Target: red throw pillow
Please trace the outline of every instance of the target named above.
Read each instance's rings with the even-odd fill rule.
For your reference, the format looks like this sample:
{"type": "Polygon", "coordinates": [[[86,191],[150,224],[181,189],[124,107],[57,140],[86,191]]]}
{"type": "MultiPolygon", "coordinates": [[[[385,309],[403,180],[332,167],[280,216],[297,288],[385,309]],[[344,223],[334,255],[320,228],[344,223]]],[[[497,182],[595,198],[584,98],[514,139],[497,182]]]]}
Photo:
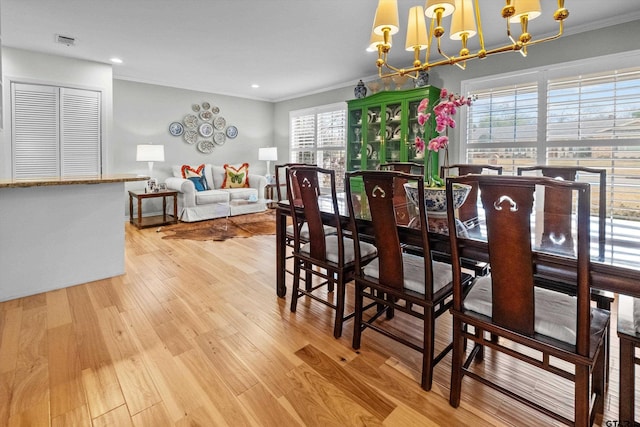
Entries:
{"type": "Polygon", "coordinates": [[[248,177],[249,171],[249,163],[243,163],[239,168],[235,168],[235,167],[228,164],[224,164],[225,173],[222,188],[246,188],[250,186],[248,177]]]}

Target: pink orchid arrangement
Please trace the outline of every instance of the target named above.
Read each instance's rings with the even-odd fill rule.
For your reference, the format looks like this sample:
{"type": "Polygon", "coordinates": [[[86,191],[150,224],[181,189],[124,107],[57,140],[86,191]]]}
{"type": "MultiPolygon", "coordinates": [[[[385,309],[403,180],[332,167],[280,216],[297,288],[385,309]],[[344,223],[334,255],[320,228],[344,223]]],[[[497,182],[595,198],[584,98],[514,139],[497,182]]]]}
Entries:
{"type": "MultiPolygon", "coordinates": [[[[446,89],[442,89],[440,94],[439,103],[432,108],[435,115],[436,131],[439,135],[429,140],[428,144],[418,135],[416,135],[415,142],[416,151],[420,153],[424,152],[425,147],[431,151],[436,151],[447,148],[449,143],[449,139],[447,135],[441,135],[449,128],[455,128],[456,123],[453,117],[456,113],[458,108],[465,105],[471,106],[472,98],[449,93],[446,89]]],[[[420,103],[418,107],[418,123],[424,131],[424,127],[431,116],[431,112],[427,112],[429,108],[429,99],[425,98],[420,103]]]]}

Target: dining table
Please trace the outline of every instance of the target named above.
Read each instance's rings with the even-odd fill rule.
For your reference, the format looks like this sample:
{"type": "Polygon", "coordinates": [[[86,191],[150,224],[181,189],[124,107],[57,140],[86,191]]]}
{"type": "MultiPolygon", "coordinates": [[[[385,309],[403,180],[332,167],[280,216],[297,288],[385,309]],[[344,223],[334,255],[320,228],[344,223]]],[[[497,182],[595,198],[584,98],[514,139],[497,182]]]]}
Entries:
{"type": "MultiPolygon", "coordinates": [[[[592,253],[590,272],[592,287],[603,292],[617,293],[640,298],[640,221],[623,220],[608,218],[606,222],[606,231],[604,253],[598,243],[591,245],[592,253]]],[[[288,201],[284,200],[276,203],[276,295],[283,298],[286,294],[286,268],[287,236],[286,229],[291,213],[288,201]]],[[[556,279],[561,282],[570,282],[574,273],[572,266],[576,264],[574,258],[555,253],[541,251],[537,253],[536,264],[537,271],[549,280],[556,279]]],[[[429,236],[434,253],[446,256],[449,246],[449,242],[446,217],[428,214],[429,228],[429,236]]],[[[481,234],[475,235],[470,234],[470,238],[466,239],[462,255],[465,259],[479,263],[488,262],[487,245],[481,234]]],[[[357,225],[361,234],[367,236],[367,230],[372,228],[366,204],[361,194],[352,194],[357,225]]],[[[419,242],[420,232],[414,228],[401,226],[398,231],[402,244],[411,245],[419,242]]],[[[345,193],[339,193],[337,197],[340,216],[343,226],[348,227],[350,222],[345,193]]],[[[319,198],[321,211],[331,212],[332,206],[330,198],[323,199],[323,195],[319,198]]],[[[600,219],[593,217],[594,223],[600,219]]],[[[597,225],[590,228],[597,230],[597,225]]]]}
{"type": "MultiPolygon", "coordinates": [[[[604,245],[598,231],[591,233],[591,246],[590,275],[593,300],[597,302],[599,308],[608,309],[618,293],[618,335],[620,339],[619,405],[620,425],[633,425],[635,388],[633,365],[639,362],[632,349],[640,346],[640,309],[631,309],[624,302],[640,300],[640,221],[611,218],[606,218],[604,245]]],[[[576,277],[576,261],[571,244],[554,246],[551,251],[544,247],[545,238],[532,235],[532,247],[535,253],[535,272],[551,286],[563,292],[570,292],[576,277]]],[[[463,247],[461,251],[464,266],[476,270],[476,275],[489,272],[487,243],[483,228],[483,218],[476,218],[470,223],[458,224],[458,236],[462,235],[463,247]]],[[[276,293],[278,297],[286,297],[287,224],[290,220],[291,208],[285,199],[276,204],[276,293]]],[[[428,214],[428,220],[430,245],[434,259],[446,261],[449,250],[448,221],[445,214],[428,214]]],[[[372,226],[365,200],[361,194],[352,193],[356,222],[360,236],[372,235],[371,230],[372,226]]],[[[401,243],[409,247],[420,244],[421,236],[419,230],[410,226],[398,226],[398,232],[401,243]]],[[[338,204],[342,226],[351,227],[345,193],[339,193],[338,204]]],[[[320,196],[320,211],[332,212],[331,199],[320,196]]],[[[600,218],[592,216],[590,230],[598,230],[600,218]]],[[[640,308],[640,302],[635,303],[640,308]]]]}

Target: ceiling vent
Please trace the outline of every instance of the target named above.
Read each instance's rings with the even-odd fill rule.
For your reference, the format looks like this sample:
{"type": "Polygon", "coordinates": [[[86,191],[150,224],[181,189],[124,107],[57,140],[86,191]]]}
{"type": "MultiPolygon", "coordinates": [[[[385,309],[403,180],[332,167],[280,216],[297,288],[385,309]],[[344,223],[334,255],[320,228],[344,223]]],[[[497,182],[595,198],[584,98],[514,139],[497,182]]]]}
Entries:
{"type": "Polygon", "coordinates": [[[55,39],[57,43],[63,44],[67,46],[74,46],[77,40],[73,37],[56,34],[55,39]]]}

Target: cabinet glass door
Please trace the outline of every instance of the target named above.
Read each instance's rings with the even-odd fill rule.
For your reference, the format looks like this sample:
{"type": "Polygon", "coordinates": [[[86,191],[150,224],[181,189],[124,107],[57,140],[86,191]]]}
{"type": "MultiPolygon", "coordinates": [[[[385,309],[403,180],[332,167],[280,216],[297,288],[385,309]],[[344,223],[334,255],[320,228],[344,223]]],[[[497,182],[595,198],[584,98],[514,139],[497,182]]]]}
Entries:
{"type": "Polygon", "coordinates": [[[401,146],[403,142],[402,137],[402,104],[400,102],[386,105],[385,124],[384,155],[384,162],[396,162],[401,160],[401,146]]]}
{"type": "Polygon", "coordinates": [[[347,148],[349,150],[348,157],[350,163],[347,167],[348,170],[361,170],[361,161],[363,141],[363,124],[362,109],[357,109],[350,111],[349,124],[349,131],[350,133],[348,137],[349,145],[347,148]]]}
{"type": "MultiPolygon", "coordinates": [[[[425,139],[424,131],[418,123],[418,115],[417,110],[420,103],[421,99],[408,101],[408,123],[407,130],[408,134],[406,142],[407,156],[408,161],[421,163],[423,161],[423,157],[418,158],[416,153],[415,142],[416,137],[419,136],[423,139],[425,139]]],[[[428,136],[426,140],[430,139],[428,136]]]]}
{"type": "Polygon", "coordinates": [[[384,130],[383,131],[384,121],[382,107],[380,106],[372,106],[367,109],[367,114],[368,126],[366,138],[366,150],[363,150],[362,156],[366,156],[366,170],[374,170],[378,168],[381,150],[383,146],[384,130]]]}

